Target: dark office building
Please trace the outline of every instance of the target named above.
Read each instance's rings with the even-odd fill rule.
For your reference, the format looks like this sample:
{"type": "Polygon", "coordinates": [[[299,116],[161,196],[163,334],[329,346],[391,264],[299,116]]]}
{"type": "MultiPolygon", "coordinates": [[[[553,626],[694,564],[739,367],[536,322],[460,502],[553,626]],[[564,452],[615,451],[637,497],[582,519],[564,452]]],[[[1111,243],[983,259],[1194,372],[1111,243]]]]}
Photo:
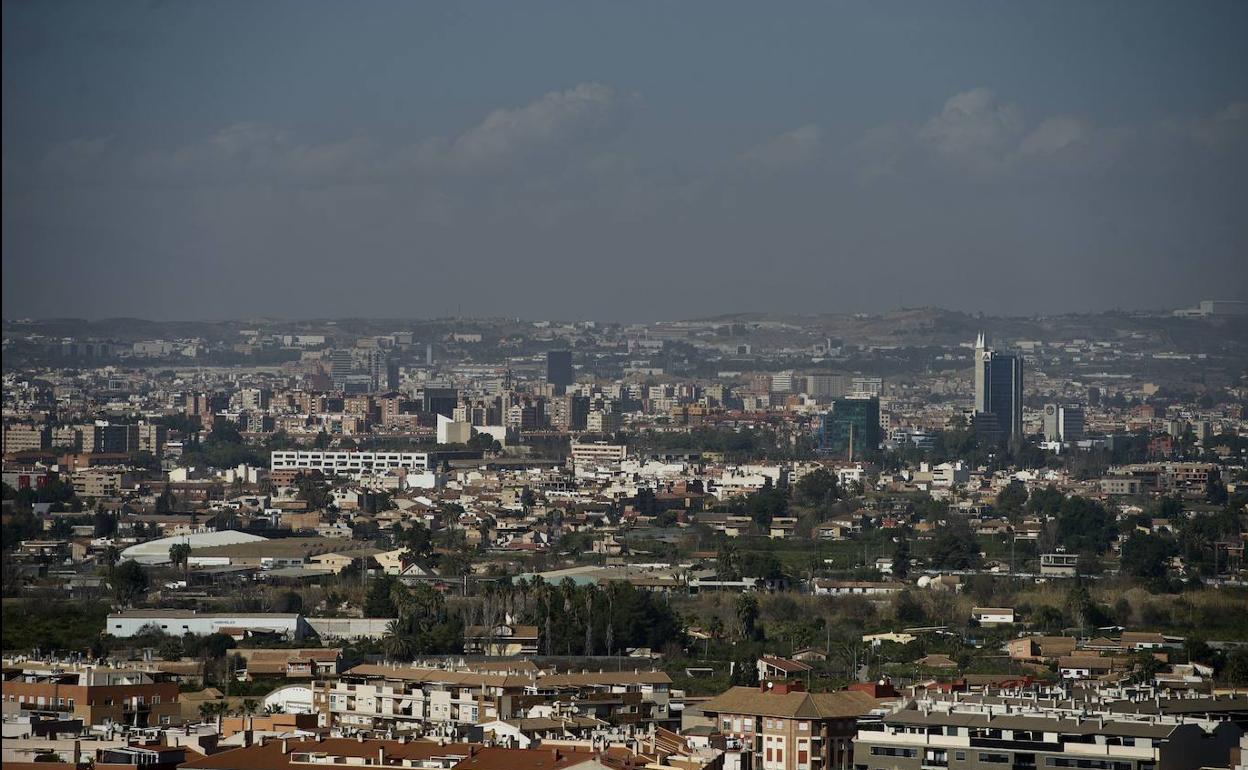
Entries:
{"type": "Polygon", "coordinates": [[[831,410],[824,415],[819,444],[820,451],[825,454],[856,459],[865,458],[878,449],[880,442],[880,414],[878,397],[854,398],[842,397],[833,400],[831,410]]]}
{"type": "Polygon", "coordinates": [[[566,388],[574,383],[574,375],[572,361],[572,351],[547,351],[547,382],[556,387],[557,394],[562,394],[566,388]]]}
{"type": "Polygon", "coordinates": [[[454,411],[458,404],[459,398],[457,388],[424,388],[421,399],[423,412],[434,414],[440,414],[448,418],[453,417],[454,411]]]}
{"type": "Polygon", "coordinates": [[[975,390],[975,408],[974,427],[979,435],[989,441],[1005,443],[1013,443],[1022,439],[1023,362],[1019,355],[997,352],[987,347],[984,335],[980,334],[976,341],[974,378],[975,390]]]}

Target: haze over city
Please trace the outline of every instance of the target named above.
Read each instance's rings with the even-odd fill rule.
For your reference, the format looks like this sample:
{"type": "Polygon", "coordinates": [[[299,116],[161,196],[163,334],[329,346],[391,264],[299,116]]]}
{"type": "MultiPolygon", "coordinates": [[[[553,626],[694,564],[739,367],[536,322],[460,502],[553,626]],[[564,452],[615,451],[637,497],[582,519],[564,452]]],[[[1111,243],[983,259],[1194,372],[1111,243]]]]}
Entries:
{"type": "Polygon", "coordinates": [[[436,3],[29,3],[4,3],[3,264],[5,316],[185,318],[486,315],[643,320],[687,318],[742,311],[863,312],[929,306],[1002,314],[1169,308],[1248,295],[1245,150],[1248,126],[1248,6],[1237,2],[1040,4],[972,2],[799,4],[783,14],[764,4],[436,3]]]}

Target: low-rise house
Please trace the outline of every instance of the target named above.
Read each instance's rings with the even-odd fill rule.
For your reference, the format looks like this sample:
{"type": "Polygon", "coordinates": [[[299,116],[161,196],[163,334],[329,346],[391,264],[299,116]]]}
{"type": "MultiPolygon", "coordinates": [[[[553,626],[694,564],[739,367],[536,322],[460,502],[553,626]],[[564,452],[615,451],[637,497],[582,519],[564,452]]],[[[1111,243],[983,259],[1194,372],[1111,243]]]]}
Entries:
{"type": "Polygon", "coordinates": [[[1011,624],[1016,621],[1014,608],[984,607],[973,607],[971,613],[972,619],[982,625],[996,625],[1011,624]]]}
{"type": "Polygon", "coordinates": [[[499,624],[492,626],[467,626],[464,632],[464,650],[466,654],[482,654],[490,656],[504,656],[533,655],[538,653],[539,632],[537,626],[506,624],[499,624]]]}
{"type": "Polygon", "coordinates": [[[756,663],[759,681],[782,679],[801,679],[814,669],[809,665],[800,661],[768,656],[763,656],[758,659],[756,663]]]}

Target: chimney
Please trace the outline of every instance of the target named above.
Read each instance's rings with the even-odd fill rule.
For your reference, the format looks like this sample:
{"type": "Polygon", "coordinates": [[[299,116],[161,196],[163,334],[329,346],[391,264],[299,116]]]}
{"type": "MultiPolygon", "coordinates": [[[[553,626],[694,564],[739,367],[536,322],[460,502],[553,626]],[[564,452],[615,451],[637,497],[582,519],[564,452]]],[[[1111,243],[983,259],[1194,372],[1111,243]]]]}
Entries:
{"type": "Polygon", "coordinates": [[[384,745],[378,747],[378,765],[385,765],[385,756],[384,745]]]}
{"type": "Polygon", "coordinates": [[[558,748],[552,748],[552,758],[556,763],[561,759],[561,755],[558,748]]]}
{"type": "Polygon", "coordinates": [[[288,752],[288,745],[287,741],[284,737],[281,741],[281,747],[280,745],[281,753],[285,756],[288,752]]]}

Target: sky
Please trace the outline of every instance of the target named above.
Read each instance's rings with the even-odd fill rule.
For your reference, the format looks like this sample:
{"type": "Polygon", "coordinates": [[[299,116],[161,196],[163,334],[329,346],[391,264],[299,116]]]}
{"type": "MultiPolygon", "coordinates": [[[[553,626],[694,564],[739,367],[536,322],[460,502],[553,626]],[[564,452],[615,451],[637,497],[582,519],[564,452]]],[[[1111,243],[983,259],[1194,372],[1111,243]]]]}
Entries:
{"type": "Polygon", "coordinates": [[[837,313],[932,307],[1012,315],[1181,307],[1206,299],[1248,299],[1248,5],[1237,1],[871,2],[461,2],[6,0],[3,7],[3,317],[135,317],[162,319],[497,316],[645,321],[746,312],[837,313]]]}

